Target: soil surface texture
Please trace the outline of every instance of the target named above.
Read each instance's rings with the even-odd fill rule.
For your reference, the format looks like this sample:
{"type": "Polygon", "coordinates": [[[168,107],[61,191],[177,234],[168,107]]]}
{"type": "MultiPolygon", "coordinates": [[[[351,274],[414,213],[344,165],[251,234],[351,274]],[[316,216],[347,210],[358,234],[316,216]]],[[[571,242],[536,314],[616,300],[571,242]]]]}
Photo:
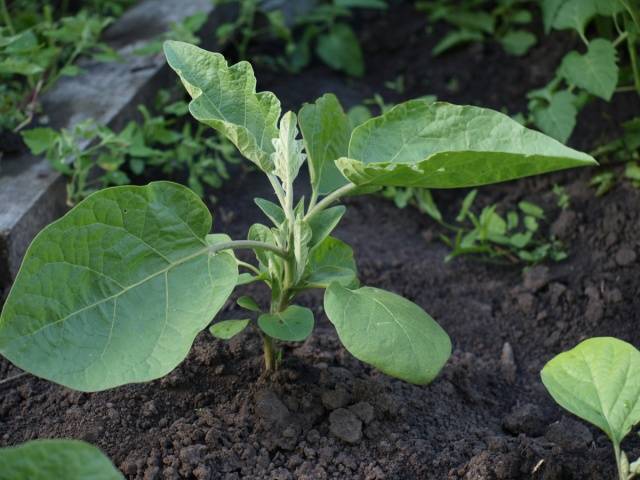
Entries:
{"type": "MultiPolygon", "coordinates": [[[[104,450],[129,479],[338,479],[599,480],[616,478],[612,449],[604,434],[563,411],[549,398],[538,372],[551,357],[590,336],[615,336],[640,346],[639,312],[640,190],[622,182],[600,199],[588,185],[593,170],[543,176],[481,189],[478,203],[497,202],[506,209],[525,199],[547,206],[550,222],[545,226],[563,241],[570,255],[567,260],[523,270],[518,266],[499,266],[464,258],[445,263],[446,247],[437,240],[440,228],[414,209],[397,210],[391,202],[372,196],[347,200],[348,212],[335,234],[355,250],[361,283],[394,291],[424,307],[452,338],[454,353],[440,376],[429,386],[414,386],[386,376],[354,359],[342,346],[323,312],[321,292],[305,294],[299,302],[315,311],[317,322],[313,335],[303,344],[285,344],[281,369],[269,378],[262,375],[262,351],[258,333],[249,329],[228,342],[216,341],[206,330],[197,339],[187,359],[164,379],[93,394],[78,393],[28,375],[0,387],[0,446],[6,446],[37,438],[69,437],[87,440],[104,450]],[[569,208],[561,212],[550,189],[557,182],[572,196],[569,208]]],[[[379,91],[390,101],[433,93],[448,101],[521,111],[526,108],[525,92],[545,84],[574,39],[560,35],[546,39],[521,60],[507,55],[492,42],[465,47],[435,60],[429,54],[444,26],[438,25],[427,35],[425,17],[401,5],[380,16],[362,16],[360,34],[367,53],[367,78],[351,81],[316,64],[295,78],[258,69],[259,88],[276,91],[286,107],[295,109],[325,92],[333,91],[350,105],[379,91]],[[382,86],[402,73],[407,89],[401,96],[382,86]]],[[[256,173],[243,172],[224,186],[214,207],[214,230],[244,239],[251,223],[265,221],[251,200],[256,196],[271,198],[268,183],[256,173]]],[[[615,133],[617,123],[640,111],[636,96],[623,94],[609,104],[595,101],[583,111],[572,144],[587,149],[615,133]]],[[[248,292],[266,307],[269,293],[259,285],[236,290],[220,318],[242,318],[234,299],[248,292]]],[[[451,215],[465,191],[433,192],[446,214],[451,215]]],[[[632,459],[640,456],[640,444],[634,438],[623,444],[632,459]]],[[[0,359],[0,379],[19,371],[0,359]]]]}

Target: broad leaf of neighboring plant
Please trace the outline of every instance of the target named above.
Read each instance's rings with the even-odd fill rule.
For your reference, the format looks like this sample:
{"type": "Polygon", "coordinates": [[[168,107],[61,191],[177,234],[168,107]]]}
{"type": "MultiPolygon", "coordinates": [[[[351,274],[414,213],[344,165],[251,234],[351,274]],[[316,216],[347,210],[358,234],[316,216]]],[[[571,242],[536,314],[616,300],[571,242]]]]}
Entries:
{"type": "Polygon", "coordinates": [[[431,103],[420,100],[413,100],[396,106],[388,112],[370,120],[354,129],[349,146],[349,155],[336,160],[337,166],[347,178],[357,185],[408,186],[431,188],[456,188],[483,185],[562,169],[598,164],[591,156],[574,150],[543,134],[526,128],[506,115],[487,109],[470,106],[458,106],[441,102],[431,103]]]}
{"type": "MultiPolygon", "coordinates": [[[[589,22],[598,12],[596,0],[566,0],[557,10],[553,22],[553,28],[558,30],[569,29],[575,30],[584,36],[584,31],[586,26],[589,22]]],[[[617,0],[606,0],[614,2],[617,0]]]]}
{"type": "Polygon", "coordinates": [[[314,319],[312,311],[307,308],[295,305],[291,305],[282,312],[271,314],[263,314],[258,319],[258,325],[268,336],[285,341],[301,341],[307,338],[311,334],[314,324],[314,319]]]}
{"type": "Polygon", "coordinates": [[[280,102],[272,92],[256,92],[256,82],[251,65],[245,60],[229,67],[223,56],[183,42],[167,41],[164,45],[164,51],[169,64],[179,76],[186,89],[193,99],[189,106],[190,113],[199,121],[208,125],[224,134],[238,149],[244,156],[255,163],[263,170],[269,172],[273,171],[273,165],[270,155],[275,151],[271,141],[278,136],[277,122],[280,115],[280,102]]]}
{"type": "Polygon", "coordinates": [[[312,231],[312,236],[309,245],[309,249],[321,243],[334,229],[336,227],[346,211],[345,207],[341,205],[338,205],[324,210],[312,217],[309,221],[309,226],[312,231]]]}
{"type": "Polygon", "coordinates": [[[109,459],[97,448],[85,442],[74,440],[34,440],[18,446],[0,449],[0,480],[49,480],[53,479],[76,480],[124,480],[123,475],[117,470],[109,459]]]}
{"type": "Polygon", "coordinates": [[[328,65],[332,68],[346,73],[351,76],[360,77],[364,74],[364,62],[363,55],[358,38],[348,24],[337,23],[327,32],[318,37],[316,51],[319,57],[328,65]]]}
{"type": "Polygon", "coordinates": [[[307,283],[312,287],[317,288],[327,288],[331,283],[336,282],[347,287],[356,287],[358,282],[357,275],[357,268],[353,255],[353,251],[350,246],[338,239],[333,237],[327,237],[318,246],[313,249],[309,258],[307,283]]]}
{"type": "Polygon", "coordinates": [[[325,94],[312,104],[305,104],[299,112],[299,121],[308,157],[308,164],[311,184],[322,195],[327,194],[346,184],[347,181],[334,164],[336,159],[347,155],[351,128],[349,120],[337,98],[332,94],[325,94]]]}
{"type": "Polygon", "coordinates": [[[564,57],[560,69],[561,75],[566,79],[568,83],[580,87],[597,96],[609,101],[613,94],[618,83],[618,68],[616,62],[616,49],[610,41],[598,38],[590,42],[587,53],[582,55],[575,51],[570,52],[564,57]]]}
{"type": "Polygon", "coordinates": [[[396,294],[376,288],[366,287],[355,290],[348,289],[334,282],[325,292],[324,307],[327,315],[336,328],[339,337],[346,349],[358,359],[375,367],[387,374],[415,384],[425,384],[431,382],[438,374],[451,354],[451,342],[445,331],[423,310],[419,306],[396,294]]]}
{"type": "Polygon", "coordinates": [[[166,375],[184,359],[198,333],[205,328],[235,287],[238,276],[236,261],[230,253],[209,254],[209,247],[225,237],[207,236],[212,224],[211,215],[202,201],[186,187],[168,182],[156,182],[143,187],[129,186],[105,189],[90,196],[62,218],[45,228],[31,243],[0,317],[0,353],[17,366],[36,375],[78,390],[98,391],[129,383],[147,381],[166,375]]]}
{"type": "Polygon", "coordinates": [[[609,337],[599,337],[585,340],[574,348],[558,355],[546,364],[541,373],[543,383],[556,402],[572,413],[595,425],[604,431],[615,444],[619,445],[622,440],[640,420],[640,352],[627,342],[609,337]]]}
{"type": "Polygon", "coordinates": [[[540,130],[563,143],[567,141],[576,125],[577,109],[575,105],[575,96],[567,90],[551,93],[549,104],[537,107],[533,111],[534,122],[540,130]]]}

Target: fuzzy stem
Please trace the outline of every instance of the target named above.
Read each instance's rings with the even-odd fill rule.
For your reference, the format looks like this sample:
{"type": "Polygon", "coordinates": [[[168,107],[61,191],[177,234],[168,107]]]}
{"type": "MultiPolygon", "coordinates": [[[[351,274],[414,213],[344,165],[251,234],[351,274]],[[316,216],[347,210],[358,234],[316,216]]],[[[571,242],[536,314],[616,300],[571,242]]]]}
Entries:
{"type": "Polygon", "coordinates": [[[358,187],[354,184],[350,183],[338,189],[333,192],[324,198],[318,203],[310,210],[308,212],[305,217],[307,221],[325,209],[330,205],[352,191],[358,187]]]}

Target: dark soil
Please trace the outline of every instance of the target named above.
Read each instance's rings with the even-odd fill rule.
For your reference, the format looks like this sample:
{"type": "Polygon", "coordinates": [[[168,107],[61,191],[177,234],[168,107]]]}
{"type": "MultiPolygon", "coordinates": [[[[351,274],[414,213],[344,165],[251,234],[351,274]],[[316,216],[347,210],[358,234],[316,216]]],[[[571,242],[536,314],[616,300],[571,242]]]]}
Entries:
{"type": "MultiPolygon", "coordinates": [[[[261,344],[255,331],[247,332],[224,344],[203,331],[186,361],[164,379],[95,394],[81,394],[28,376],[0,388],[0,445],[12,445],[32,438],[69,437],[85,439],[101,447],[130,479],[324,479],[614,479],[612,448],[603,434],[562,411],[549,397],[539,379],[539,371],[549,358],[590,336],[611,335],[640,345],[640,331],[637,326],[640,303],[637,254],[640,247],[640,191],[624,183],[600,200],[587,185],[592,172],[584,171],[552,175],[481,189],[479,202],[497,201],[508,207],[525,198],[549,207],[551,230],[567,244],[571,256],[564,262],[522,271],[520,267],[500,267],[463,258],[445,264],[446,247],[434,240],[439,228],[414,209],[398,210],[389,203],[376,197],[354,198],[336,235],[354,246],[362,283],[395,291],[425,308],[447,330],[454,344],[453,356],[436,382],[422,388],[389,378],[355,360],[341,346],[322,310],[322,294],[307,294],[300,301],[314,310],[318,320],[314,334],[303,344],[286,344],[282,368],[270,378],[261,377],[261,344]],[[565,185],[571,196],[571,207],[560,213],[549,190],[555,182],[565,185]]],[[[335,91],[349,104],[382,89],[382,83],[404,72],[410,97],[434,92],[444,99],[519,110],[525,91],[545,83],[566,45],[547,42],[519,61],[505,55],[494,44],[474,45],[433,62],[428,53],[435,39],[424,34],[424,18],[400,7],[363,30],[369,57],[367,81],[349,81],[316,65],[295,79],[260,72],[261,87],[274,90],[293,109],[325,91],[335,91]],[[445,88],[454,75],[460,88],[454,94],[445,88]],[[392,38],[398,29],[404,37],[392,38]]],[[[252,222],[263,221],[251,202],[254,196],[269,197],[268,185],[257,173],[235,177],[217,197],[215,228],[243,238],[252,222]]],[[[622,97],[609,106],[594,102],[584,113],[574,143],[587,147],[615,122],[603,119],[603,112],[618,120],[638,111],[636,98],[622,97]]],[[[436,192],[436,200],[453,206],[464,192],[436,192]]],[[[262,287],[247,287],[233,297],[249,292],[264,304],[269,298],[262,287]]],[[[230,300],[221,318],[237,318],[241,313],[230,300]]],[[[16,373],[16,369],[1,361],[0,379],[16,373]]],[[[624,445],[635,459],[640,453],[637,442],[624,445]]]]}

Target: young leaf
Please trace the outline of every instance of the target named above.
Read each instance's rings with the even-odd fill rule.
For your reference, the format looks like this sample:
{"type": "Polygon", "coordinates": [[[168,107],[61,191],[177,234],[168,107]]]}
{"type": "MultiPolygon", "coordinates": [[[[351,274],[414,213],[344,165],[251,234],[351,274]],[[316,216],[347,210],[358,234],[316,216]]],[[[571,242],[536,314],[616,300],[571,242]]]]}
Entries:
{"type": "Polygon", "coordinates": [[[238,273],[235,258],[226,252],[211,255],[205,237],[211,228],[211,215],[202,201],[186,187],[167,182],[155,182],[143,187],[131,186],[104,189],[90,196],[62,218],[45,228],[31,244],[0,317],[0,353],[23,370],[78,390],[98,391],[128,383],[148,381],[165,375],[184,359],[196,335],[204,329],[229,296],[236,284],[238,273]]]}
{"type": "Polygon", "coordinates": [[[94,480],[124,480],[123,476],[106,456],[97,448],[87,443],[76,440],[34,440],[17,446],[0,449],[0,479],[9,480],[49,480],[54,479],[77,480],[89,479],[94,480]]]}
{"type": "Polygon", "coordinates": [[[307,308],[301,307],[296,305],[292,305],[282,312],[271,314],[263,314],[258,319],[258,325],[268,336],[285,341],[303,341],[311,334],[314,324],[314,319],[312,311],[307,308]]]}
{"type": "Polygon", "coordinates": [[[249,323],[250,319],[233,319],[231,320],[226,320],[218,322],[213,325],[209,328],[210,333],[215,337],[224,340],[228,340],[241,332],[246,328],[249,323]]]}
{"type": "Polygon", "coordinates": [[[319,244],[330,234],[340,221],[346,211],[346,207],[340,205],[329,208],[312,217],[309,221],[309,225],[312,231],[312,235],[309,245],[310,249],[319,244]]]}
{"type": "Polygon", "coordinates": [[[272,221],[275,226],[279,226],[286,220],[286,216],[282,208],[278,205],[274,203],[264,199],[260,198],[255,198],[254,201],[263,213],[272,221]]]}
{"type": "Polygon", "coordinates": [[[597,8],[595,0],[566,0],[557,10],[553,23],[553,28],[558,30],[569,29],[575,30],[584,36],[585,27],[596,14],[597,8]]]}
{"type": "Polygon", "coordinates": [[[34,155],[39,155],[48,150],[57,138],[59,134],[54,130],[50,128],[44,128],[40,127],[27,130],[22,133],[22,137],[26,144],[34,155]]]}
{"type": "Polygon", "coordinates": [[[575,104],[575,96],[567,90],[551,93],[550,102],[546,105],[539,105],[533,109],[534,123],[539,129],[548,135],[563,143],[567,141],[576,125],[577,111],[575,104]]]}
{"type": "Polygon", "coordinates": [[[542,382],[556,402],[569,411],[603,430],[614,444],[619,445],[622,440],[640,420],[640,352],[627,342],[609,337],[596,337],[584,341],[569,351],[559,354],[547,363],[541,372],[542,382]]]}
{"type": "Polygon", "coordinates": [[[349,158],[340,158],[336,163],[341,172],[356,185],[413,186],[432,188],[456,188],[488,184],[567,168],[598,164],[591,156],[571,149],[540,133],[526,128],[506,115],[487,109],[470,106],[457,106],[441,102],[431,103],[420,100],[413,100],[398,105],[386,113],[368,121],[353,131],[349,147],[349,158]]]}
{"type": "Polygon", "coordinates": [[[259,306],[255,300],[251,297],[246,295],[238,298],[237,303],[239,306],[250,311],[256,312],[260,312],[261,310],[259,306]]]}
{"type": "Polygon", "coordinates": [[[273,139],[273,144],[275,151],[271,156],[275,175],[281,179],[284,185],[291,185],[296,178],[305,159],[305,154],[303,154],[303,141],[295,139],[298,135],[297,124],[297,118],[295,114],[291,112],[287,112],[280,121],[278,138],[273,139]]]}
{"type": "Polygon", "coordinates": [[[527,53],[530,49],[530,48],[536,44],[537,39],[535,35],[525,30],[510,30],[505,35],[500,38],[500,42],[506,52],[516,56],[521,56],[527,53]]]}
{"type": "Polygon", "coordinates": [[[333,237],[327,237],[313,250],[309,258],[306,282],[311,288],[327,288],[331,283],[336,282],[346,287],[357,287],[357,268],[353,255],[353,251],[350,246],[338,239],[333,237]]]}
{"type": "Polygon", "coordinates": [[[361,50],[359,40],[349,25],[341,23],[337,23],[332,26],[328,32],[323,34],[318,37],[316,51],[319,58],[330,67],[336,70],[342,71],[353,77],[361,77],[364,73],[364,63],[363,54],[361,50]]]}
{"type": "Polygon", "coordinates": [[[299,112],[299,123],[308,156],[308,164],[311,186],[322,195],[327,194],[346,184],[348,182],[335,166],[335,159],[347,155],[351,128],[349,119],[344,112],[338,99],[332,94],[325,94],[312,104],[305,104],[299,112]]]}
{"type": "Polygon", "coordinates": [[[251,65],[245,60],[229,67],[223,56],[183,42],[167,41],[164,45],[164,50],[168,63],[179,76],[192,99],[189,109],[194,118],[221,132],[234,144],[244,156],[255,163],[264,171],[271,172],[274,168],[270,155],[275,151],[271,140],[278,136],[277,122],[280,115],[280,102],[272,92],[255,92],[256,82],[251,65]]]}
{"type": "Polygon", "coordinates": [[[325,292],[324,305],[327,315],[336,328],[339,338],[349,352],[362,361],[370,364],[387,374],[415,384],[426,384],[434,379],[445,364],[451,353],[451,342],[445,331],[420,307],[398,295],[372,287],[365,287],[355,290],[349,290],[334,282],[325,292]]]}
{"type": "Polygon", "coordinates": [[[587,53],[582,55],[575,51],[569,52],[563,59],[560,69],[560,74],[566,79],[568,83],[582,88],[593,94],[609,102],[618,84],[618,70],[615,46],[609,41],[599,38],[590,42],[587,53]]]}

